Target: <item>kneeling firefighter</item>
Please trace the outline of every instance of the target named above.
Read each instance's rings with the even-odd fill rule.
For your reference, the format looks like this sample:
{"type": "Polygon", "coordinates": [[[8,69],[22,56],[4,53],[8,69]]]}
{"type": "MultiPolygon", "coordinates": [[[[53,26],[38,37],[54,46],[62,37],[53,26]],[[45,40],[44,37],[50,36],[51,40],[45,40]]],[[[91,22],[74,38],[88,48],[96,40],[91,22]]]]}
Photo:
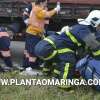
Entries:
{"type": "MultiPolygon", "coordinates": [[[[100,23],[100,10],[93,10],[95,11],[91,11],[87,18],[79,21],[78,24],[75,25],[69,28],[70,29],[64,32],[59,35],[52,35],[46,38],[38,43],[35,48],[35,54],[39,57],[43,59],[47,62],[47,61],[51,62],[52,61],[56,62],[56,66],[54,70],[54,71],[59,79],[72,79],[74,75],[75,69],[75,65],[78,59],[79,59],[83,56],[87,54],[89,54],[94,57],[92,58],[98,59],[98,58],[100,55],[99,48],[100,50],[99,46],[100,42],[99,44],[97,40],[96,41],[96,37],[97,33],[96,30],[98,27],[100,23]],[[80,50],[84,50],[81,53],[80,53],[79,54],[80,50]],[[84,52],[87,51],[86,53],[84,52]],[[81,54],[81,57],[80,55],[81,54]]],[[[47,68],[45,68],[46,69],[44,70],[49,72],[51,70],[47,68]]]]}

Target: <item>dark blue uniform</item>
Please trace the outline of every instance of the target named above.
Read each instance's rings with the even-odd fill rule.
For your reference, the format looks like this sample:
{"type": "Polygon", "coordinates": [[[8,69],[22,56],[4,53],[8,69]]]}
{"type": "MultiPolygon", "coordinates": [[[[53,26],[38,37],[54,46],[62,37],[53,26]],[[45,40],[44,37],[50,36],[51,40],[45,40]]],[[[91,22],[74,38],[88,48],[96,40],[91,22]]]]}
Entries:
{"type": "Polygon", "coordinates": [[[10,40],[9,35],[6,34],[9,34],[4,32],[6,32],[5,28],[1,27],[0,28],[0,51],[7,50],[9,50],[10,44],[10,40]]]}
{"type": "MultiPolygon", "coordinates": [[[[80,57],[80,55],[76,55],[81,53],[81,57],[87,54],[89,52],[84,52],[89,50],[87,49],[91,49],[93,52],[94,54],[95,50],[92,50],[91,47],[85,46],[88,44],[86,43],[85,42],[85,38],[89,35],[95,32],[96,32],[95,29],[94,30],[91,26],[76,24],[78,25],[75,25],[71,27],[70,26],[69,32],[65,32],[60,35],[52,35],[46,38],[37,44],[36,49],[35,47],[35,51],[36,55],[43,59],[49,61],[50,63],[50,60],[57,59],[54,62],[58,63],[56,65],[56,69],[54,69],[54,72],[58,74],[59,74],[59,78],[65,78],[63,79],[69,78],[73,78],[74,71],[75,69],[75,65],[77,61],[79,58],[76,57],[80,57]]],[[[48,68],[43,68],[46,70],[44,71],[49,71],[48,68]]],[[[95,54],[94,56],[96,57],[99,55],[95,54]]]]}
{"type": "MultiPolygon", "coordinates": [[[[95,57],[90,57],[92,56],[88,55],[80,60],[78,62],[76,65],[76,70],[78,70],[83,78],[87,79],[86,80],[90,79],[94,80],[93,79],[99,80],[100,78],[100,73],[99,75],[100,71],[100,67],[99,69],[100,65],[100,55],[99,50],[100,52],[99,48],[100,47],[97,48],[98,52],[96,50],[97,53],[95,57]]],[[[97,31],[96,35],[95,33],[96,39],[100,44],[100,31],[97,31]]],[[[100,85],[95,85],[95,88],[99,90],[100,92],[100,85]]]]}

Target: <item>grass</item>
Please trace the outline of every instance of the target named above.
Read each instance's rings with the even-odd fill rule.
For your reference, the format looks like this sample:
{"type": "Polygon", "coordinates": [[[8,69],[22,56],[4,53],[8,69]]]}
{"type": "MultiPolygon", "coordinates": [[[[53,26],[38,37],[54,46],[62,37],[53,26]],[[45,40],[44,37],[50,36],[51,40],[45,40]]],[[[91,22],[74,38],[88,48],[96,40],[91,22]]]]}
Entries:
{"type": "MultiPolygon", "coordinates": [[[[99,92],[96,91],[88,87],[75,87],[74,91],[75,89],[75,92],[74,93],[70,93],[64,90],[57,88],[59,87],[49,86],[14,86],[16,85],[8,86],[1,86],[0,84],[0,100],[100,100],[100,96],[99,92]]],[[[19,76],[17,72],[15,72],[17,73],[14,72],[10,73],[0,74],[0,78],[10,78],[8,79],[13,78],[21,79],[24,78],[34,78],[32,77],[19,76]]],[[[40,77],[38,78],[42,78],[44,77],[40,77]]],[[[36,78],[38,77],[33,77],[36,78]]]]}

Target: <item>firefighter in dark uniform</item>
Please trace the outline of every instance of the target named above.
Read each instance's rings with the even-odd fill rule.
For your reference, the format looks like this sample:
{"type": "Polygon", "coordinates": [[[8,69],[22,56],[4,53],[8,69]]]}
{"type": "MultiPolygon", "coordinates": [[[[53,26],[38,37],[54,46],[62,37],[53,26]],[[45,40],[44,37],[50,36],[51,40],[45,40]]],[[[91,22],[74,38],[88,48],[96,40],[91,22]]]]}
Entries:
{"type": "MultiPolygon", "coordinates": [[[[99,48],[100,43],[97,42],[95,37],[96,29],[100,24],[100,12],[99,10],[95,10],[91,12],[90,13],[87,18],[79,21],[79,24],[77,24],[69,28],[69,30],[67,30],[59,35],[52,35],[46,38],[38,43],[35,48],[35,54],[42,59],[44,59],[47,63],[47,61],[51,62],[50,61],[56,62],[56,66],[54,70],[54,71],[59,79],[72,79],[74,77],[75,69],[75,65],[78,59],[86,54],[84,54],[85,51],[89,51],[85,53],[87,54],[88,53],[96,59],[100,58],[100,46],[99,48]],[[79,55],[80,50],[84,50],[81,52],[81,56],[79,55]]],[[[43,66],[46,68],[45,71],[50,71],[47,66],[43,66]]],[[[51,65],[48,66],[51,67],[51,65]]]]}

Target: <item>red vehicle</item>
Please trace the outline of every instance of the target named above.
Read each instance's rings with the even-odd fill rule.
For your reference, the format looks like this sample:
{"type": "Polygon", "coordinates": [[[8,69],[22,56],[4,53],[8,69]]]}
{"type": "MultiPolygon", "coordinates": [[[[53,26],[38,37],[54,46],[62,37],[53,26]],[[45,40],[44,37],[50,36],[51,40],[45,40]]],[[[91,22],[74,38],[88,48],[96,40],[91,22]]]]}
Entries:
{"type": "MultiPolygon", "coordinates": [[[[67,24],[72,24],[77,21],[75,20],[78,18],[85,18],[91,10],[96,9],[100,9],[100,0],[49,0],[49,7],[50,9],[55,7],[57,1],[60,1],[61,3],[62,10],[61,11],[58,15],[53,17],[53,19],[51,19],[50,26],[50,30],[54,30],[56,26],[56,30],[58,30],[60,26],[61,27],[67,24]]],[[[18,24],[22,27],[20,29],[19,27],[19,32],[23,32],[21,31],[25,28],[24,27],[22,19],[22,14],[23,10],[27,4],[31,2],[32,1],[34,0],[0,0],[0,20],[1,24],[17,23],[18,24]]]]}
{"type": "Polygon", "coordinates": [[[55,2],[60,1],[62,4],[62,9],[60,13],[60,15],[63,17],[61,18],[70,19],[76,19],[80,17],[81,18],[82,18],[86,17],[89,12],[94,9],[100,9],[100,0],[50,0],[50,5],[53,5],[55,2]]]}
{"type": "MultiPolygon", "coordinates": [[[[57,1],[60,1],[61,3],[62,9],[59,15],[62,15],[59,17],[62,17],[64,19],[75,19],[80,17],[84,17],[91,11],[89,10],[96,9],[100,9],[100,0],[53,0],[49,0],[49,8],[53,8],[55,5],[57,1]]],[[[8,18],[10,17],[13,21],[13,18],[18,18],[22,17],[22,13],[23,9],[26,5],[27,4],[31,2],[32,1],[34,0],[0,0],[0,18],[4,17],[8,18]]]]}

